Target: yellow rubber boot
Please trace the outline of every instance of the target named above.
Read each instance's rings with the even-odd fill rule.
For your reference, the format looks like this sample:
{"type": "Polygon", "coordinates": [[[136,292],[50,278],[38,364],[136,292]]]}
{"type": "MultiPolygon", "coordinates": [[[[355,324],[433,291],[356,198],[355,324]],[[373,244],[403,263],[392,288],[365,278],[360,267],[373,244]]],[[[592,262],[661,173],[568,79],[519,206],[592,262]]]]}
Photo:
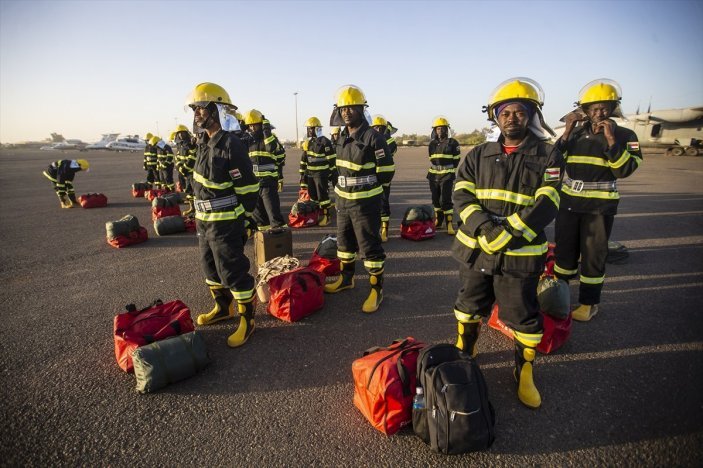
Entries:
{"type": "Polygon", "coordinates": [[[220,286],[216,287],[210,287],[211,296],[215,299],[215,305],[211,311],[205,314],[198,315],[196,319],[196,323],[201,326],[209,325],[224,320],[229,319],[234,317],[234,302],[232,294],[228,289],[220,286]]]}
{"type": "Polygon", "coordinates": [[[64,208],[73,208],[73,203],[67,195],[62,195],[61,197],[60,195],[61,207],[64,208]]]}
{"type": "Polygon", "coordinates": [[[598,312],[598,304],[590,305],[584,305],[582,304],[572,311],[572,318],[577,321],[584,322],[590,321],[598,312]]]}
{"type": "Polygon", "coordinates": [[[515,360],[516,366],[514,371],[514,375],[518,384],[518,388],[517,392],[519,400],[526,406],[533,409],[541,407],[541,396],[534,383],[533,370],[536,353],[535,349],[541,340],[543,334],[528,334],[515,332],[515,360]]]}
{"type": "Polygon", "coordinates": [[[362,311],[365,313],[373,313],[377,311],[383,299],[383,294],[382,290],[383,282],[383,274],[374,275],[372,274],[370,278],[371,289],[369,295],[362,305],[362,311]]]}
{"type": "Polygon", "coordinates": [[[323,227],[328,225],[330,221],[328,211],[329,210],[325,208],[324,210],[323,208],[323,214],[318,223],[319,226],[323,226],[323,227]]]}
{"type": "Polygon", "coordinates": [[[246,301],[238,302],[238,312],[240,317],[240,321],[236,331],[228,337],[227,343],[229,347],[235,348],[244,345],[253,332],[255,327],[254,312],[255,307],[254,300],[254,296],[252,298],[246,301]]]}
{"type": "Polygon", "coordinates": [[[479,318],[468,322],[457,321],[458,327],[457,340],[456,347],[463,351],[470,353],[471,357],[476,358],[478,353],[477,344],[481,328],[481,322],[479,318]]]}
{"type": "Polygon", "coordinates": [[[188,208],[184,211],[182,213],[183,216],[186,217],[190,216],[194,211],[194,204],[192,199],[188,198],[187,197],[186,202],[188,204],[188,208]]]}
{"type": "Polygon", "coordinates": [[[452,218],[453,220],[453,215],[450,214],[446,214],[445,217],[446,218],[447,232],[448,235],[455,235],[456,231],[453,225],[452,218]]]}
{"type": "Polygon", "coordinates": [[[380,233],[382,242],[387,242],[388,240],[388,232],[389,222],[387,221],[382,221],[382,225],[380,233]]]}
{"type": "Polygon", "coordinates": [[[338,278],[333,282],[325,285],[324,290],[327,293],[336,293],[348,289],[354,288],[354,280],[355,262],[342,262],[342,270],[338,278]]]}

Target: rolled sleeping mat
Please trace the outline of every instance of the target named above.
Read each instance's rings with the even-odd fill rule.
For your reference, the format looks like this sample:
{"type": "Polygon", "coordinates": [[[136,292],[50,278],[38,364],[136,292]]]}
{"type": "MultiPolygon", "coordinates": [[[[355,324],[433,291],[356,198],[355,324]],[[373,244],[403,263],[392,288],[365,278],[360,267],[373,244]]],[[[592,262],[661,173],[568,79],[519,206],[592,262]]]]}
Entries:
{"type": "Polygon", "coordinates": [[[116,221],[110,221],[106,223],[106,230],[107,238],[110,239],[120,236],[129,236],[130,232],[138,231],[140,227],[139,222],[137,217],[133,215],[127,215],[116,221]]]}
{"type": "Polygon", "coordinates": [[[161,218],[157,218],[154,222],[154,229],[157,235],[161,236],[183,232],[186,230],[185,221],[183,217],[174,215],[175,216],[166,216],[161,218]]]}

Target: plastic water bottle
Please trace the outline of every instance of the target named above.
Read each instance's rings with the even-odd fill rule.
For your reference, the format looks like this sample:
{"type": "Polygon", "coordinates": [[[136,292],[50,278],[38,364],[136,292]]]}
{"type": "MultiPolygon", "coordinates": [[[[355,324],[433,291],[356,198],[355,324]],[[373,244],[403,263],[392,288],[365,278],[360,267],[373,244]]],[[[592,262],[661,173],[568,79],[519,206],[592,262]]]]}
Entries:
{"type": "Polygon", "coordinates": [[[416,393],[413,399],[413,409],[416,410],[421,410],[425,409],[425,401],[423,388],[421,386],[417,386],[419,387],[416,387],[416,393]]]}

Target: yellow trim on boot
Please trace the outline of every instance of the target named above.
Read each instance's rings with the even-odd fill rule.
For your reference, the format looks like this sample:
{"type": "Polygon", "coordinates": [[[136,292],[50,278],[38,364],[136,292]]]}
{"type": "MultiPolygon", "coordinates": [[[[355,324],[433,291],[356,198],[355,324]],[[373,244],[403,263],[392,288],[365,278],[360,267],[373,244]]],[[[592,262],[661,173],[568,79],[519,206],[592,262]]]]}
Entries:
{"type": "MultiPolygon", "coordinates": [[[[364,302],[362,306],[362,311],[365,313],[373,313],[377,311],[380,305],[383,300],[383,296],[382,289],[375,286],[372,286],[371,290],[368,297],[364,302]]],[[[373,275],[371,278],[375,278],[373,275]]]]}
{"type": "Polygon", "coordinates": [[[353,275],[350,281],[346,284],[344,284],[344,275],[340,274],[336,280],[331,283],[324,285],[324,293],[336,293],[347,289],[351,289],[355,287],[353,275]]]}
{"type": "Polygon", "coordinates": [[[453,225],[453,216],[451,215],[445,215],[446,222],[447,228],[447,234],[450,235],[456,235],[456,231],[453,225]]]}
{"type": "Polygon", "coordinates": [[[582,304],[572,311],[572,318],[577,321],[584,322],[590,321],[598,312],[598,304],[590,305],[584,305],[582,304]]]}
{"type": "MultiPolygon", "coordinates": [[[[529,360],[523,364],[518,381],[518,392],[517,392],[519,400],[526,406],[533,409],[539,408],[541,405],[541,396],[534,383],[533,376],[533,367],[532,362],[529,360]]],[[[525,355],[528,350],[534,354],[534,350],[531,349],[525,349],[525,355]]]]}
{"type": "Polygon", "coordinates": [[[465,322],[459,321],[457,323],[457,342],[455,346],[460,350],[469,352],[472,358],[476,358],[478,354],[478,349],[477,345],[482,325],[480,319],[465,322]],[[477,334],[476,339],[473,346],[471,350],[466,350],[466,343],[464,343],[464,337],[467,333],[466,326],[470,324],[475,324],[478,323],[477,334]]]}
{"type": "MultiPolygon", "coordinates": [[[[234,306],[234,298],[229,306],[228,314],[224,315],[221,314],[221,310],[219,304],[216,302],[214,307],[207,313],[198,315],[196,319],[196,323],[200,326],[210,325],[220,321],[227,320],[235,317],[234,306]]],[[[211,287],[211,293],[214,299],[215,297],[214,290],[223,288],[219,287],[211,287]]]]}
{"type": "Polygon", "coordinates": [[[330,221],[330,220],[327,209],[323,209],[323,214],[320,220],[319,219],[318,225],[323,227],[328,225],[330,221]]]}

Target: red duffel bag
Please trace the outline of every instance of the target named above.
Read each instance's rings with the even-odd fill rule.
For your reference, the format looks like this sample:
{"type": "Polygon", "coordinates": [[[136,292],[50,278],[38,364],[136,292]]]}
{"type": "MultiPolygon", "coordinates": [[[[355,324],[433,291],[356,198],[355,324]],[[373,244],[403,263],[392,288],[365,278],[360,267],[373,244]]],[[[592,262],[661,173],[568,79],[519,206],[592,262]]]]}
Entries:
{"type": "Polygon", "coordinates": [[[152,221],[156,221],[157,219],[162,218],[169,216],[181,216],[181,211],[179,205],[172,206],[152,207],[152,221]]]}
{"type": "Polygon", "coordinates": [[[295,322],[309,315],[322,308],[324,304],[324,292],[325,276],[320,272],[307,268],[298,268],[274,277],[269,280],[270,299],[267,306],[268,313],[275,317],[288,322],[295,322]]]}
{"type": "Polygon", "coordinates": [[[85,194],[78,197],[78,200],[82,208],[94,208],[103,207],[107,206],[107,198],[104,194],[100,193],[91,193],[89,194],[85,194]]]}
{"type": "Polygon", "coordinates": [[[131,231],[128,235],[119,235],[111,238],[107,238],[108,244],[112,246],[117,248],[121,248],[140,243],[144,242],[148,240],[148,231],[143,227],[139,227],[139,229],[135,231],[131,231]]]}
{"type": "Polygon", "coordinates": [[[118,364],[125,372],[133,372],[132,353],[138,347],[170,337],[190,332],[194,330],[189,308],[180,299],[166,303],[158,300],[148,307],[138,311],[133,303],[127,306],[127,312],[119,314],[114,318],[114,331],[115,353],[118,364]]]}
{"type": "Polygon", "coordinates": [[[321,273],[326,276],[336,276],[340,274],[341,270],[341,261],[337,258],[332,259],[320,256],[317,252],[314,251],[308,264],[308,268],[312,269],[321,273]]]}
{"type": "Polygon", "coordinates": [[[153,201],[153,199],[163,195],[167,193],[170,193],[170,191],[165,189],[153,189],[149,190],[145,190],[144,193],[144,197],[149,201],[153,201]]]}
{"type": "Polygon", "coordinates": [[[401,226],[400,233],[402,238],[417,241],[428,239],[435,237],[436,233],[434,209],[430,206],[422,205],[408,208],[405,213],[401,222],[401,226]]]}
{"type": "MultiPolygon", "coordinates": [[[[572,323],[572,319],[570,314],[566,319],[558,319],[546,314],[539,312],[543,320],[543,337],[536,349],[543,354],[549,354],[557,350],[567,341],[570,336],[572,323]]],[[[498,316],[499,305],[495,304],[488,322],[489,326],[501,332],[511,339],[514,339],[513,330],[500,320],[498,316]]]]}
{"type": "Polygon", "coordinates": [[[426,345],[410,337],[400,340],[395,340],[389,347],[377,347],[366,350],[361,357],[353,362],[352,367],[355,388],[354,395],[354,404],[374,427],[386,435],[391,435],[412,422],[412,403],[416,387],[417,360],[419,352],[426,345]]]}

